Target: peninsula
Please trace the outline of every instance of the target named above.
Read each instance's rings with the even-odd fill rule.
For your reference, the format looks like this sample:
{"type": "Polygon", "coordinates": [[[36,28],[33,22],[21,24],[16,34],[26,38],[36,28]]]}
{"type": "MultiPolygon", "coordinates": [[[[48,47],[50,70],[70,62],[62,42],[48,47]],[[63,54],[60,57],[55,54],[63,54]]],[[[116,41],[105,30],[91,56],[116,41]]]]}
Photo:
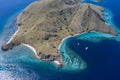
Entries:
{"type": "Polygon", "coordinates": [[[89,32],[93,31],[106,33],[114,35],[117,35],[116,31],[111,27],[106,24],[104,18],[102,14],[103,14],[104,9],[98,6],[90,4],[85,4],[81,3],[81,0],[42,0],[40,1],[36,1],[32,3],[22,12],[21,12],[17,18],[17,23],[18,29],[11,39],[9,40],[7,44],[3,45],[2,48],[3,51],[7,51],[12,49],[17,46],[22,45],[22,44],[28,47],[33,50],[37,58],[41,60],[46,61],[54,62],[58,64],[58,66],[62,67],[62,62],[63,58],[59,50],[59,46],[64,38],[69,36],[73,36],[76,34],[80,34],[85,32],[89,32]]]}

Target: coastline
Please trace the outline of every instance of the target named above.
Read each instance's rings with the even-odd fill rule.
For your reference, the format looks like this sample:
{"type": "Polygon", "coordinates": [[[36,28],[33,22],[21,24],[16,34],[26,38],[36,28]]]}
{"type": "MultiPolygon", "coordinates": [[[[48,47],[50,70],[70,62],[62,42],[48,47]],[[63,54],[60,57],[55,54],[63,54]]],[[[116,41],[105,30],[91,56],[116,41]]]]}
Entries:
{"type": "MultiPolygon", "coordinates": [[[[72,35],[66,37],[62,39],[57,49],[60,50],[61,47],[65,40],[69,38],[79,36],[83,34],[90,33],[88,32],[82,32],[84,33],[79,33],[72,35]]],[[[37,54],[37,52],[35,48],[28,44],[22,43],[21,45],[28,47],[28,48],[34,52],[36,58],[40,59],[40,58],[37,54]]],[[[18,31],[16,31],[7,43],[8,45],[11,41],[16,35],[20,29],[19,26],[17,30],[18,31]]],[[[54,60],[53,63],[54,63],[58,66],[61,65],[61,62],[57,60],[54,60]]],[[[92,31],[90,32],[100,33],[102,32],[92,31]]],[[[106,34],[107,34],[107,33],[106,32],[106,34]]],[[[114,36],[113,35],[113,37],[114,37],[114,36]]]]}
{"type": "MultiPolygon", "coordinates": [[[[61,40],[57,49],[60,50],[61,47],[64,41],[69,38],[79,36],[86,33],[90,33],[88,32],[82,32],[84,33],[79,33],[72,35],[66,36],[65,38],[61,39],[61,40]]],[[[37,54],[37,52],[35,48],[28,44],[23,43],[21,44],[27,47],[33,51],[36,57],[36,58],[40,59],[40,58],[37,54]]],[[[17,30],[10,39],[7,43],[8,45],[14,37],[18,32],[20,29],[19,27],[17,30]]],[[[58,65],[61,64],[59,61],[56,60],[52,62],[54,62],[54,63],[58,65]]],[[[89,31],[92,32],[98,32],[96,31],[89,31]]],[[[19,18],[19,17],[20,16],[16,17],[19,18]]],[[[92,4],[91,3],[91,5],[92,5],[92,4]]]]}
{"type": "MultiPolygon", "coordinates": [[[[36,58],[40,59],[40,58],[37,54],[37,52],[35,48],[28,44],[22,43],[21,45],[25,46],[32,50],[34,53],[36,58]]],[[[53,61],[53,62],[59,66],[60,65],[62,64],[58,61],[57,60],[53,61]]]]}
{"type": "Polygon", "coordinates": [[[35,48],[28,44],[22,43],[21,45],[28,47],[28,48],[34,52],[35,56],[39,59],[39,55],[38,57],[37,52],[35,49],[35,48]]]}
{"type": "Polygon", "coordinates": [[[11,41],[16,35],[20,29],[19,27],[17,30],[11,37],[7,43],[8,45],[11,41]]]}
{"type": "MultiPolygon", "coordinates": [[[[35,48],[28,44],[23,43],[20,45],[22,45],[29,48],[31,50],[32,50],[35,55],[36,58],[40,59],[40,58],[37,54],[37,52],[35,48]]],[[[18,29],[16,31],[11,37],[7,43],[8,45],[16,35],[20,29],[18,26],[18,29]]],[[[54,61],[53,62],[59,66],[60,64],[61,66],[61,62],[60,62],[56,60],[54,61]]],[[[63,40],[64,42],[64,39],[63,40]]],[[[60,42],[60,44],[61,44],[61,43],[60,42]]]]}
{"type": "MultiPolygon", "coordinates": [[[[83,34],[92,33],[92,32],[95,33],[101,33],[103,32],[92,31],[90,32],[84,32],[79,34],[79,33],[72,35],[66,37],[61,40],[61,42],[58,47],[58,49],[59,51],[64,41],[69,38],[79,36],[83,34]]],[[[107,37],[116,37],[115,36],[108,33],[103,33],[105,34],[112,35],[107,37]]],[[[106,37],[108,36],[104,36],[106,37]]]]}
{"type": "MultiPolygon", "coordinates": [[[[89,35],[89,33],[82,33],[69,36],[71,35],[69,35],[64,37],[59,40],[59,43],[56,48],[59,48],[58,51],[63,51],[63,50],[65,51],[58,54],[63,55],[61,54],[65,55],[65,59],[63,60],[65,65],[66,66],[62,68],[58,68],[56,62],[57,64],[57,61],[47,62],[39,60],[36,56],[33,50],[23,44],[22,43],[20,47],[13,48],[13,50],[12,51],[4,52],[1,50],[0,59],[1,62],[0,71],[1,76],[0,79],[4,80],[5,79],[11,80],[11,79],[15,80],[13,79],[37,80],[41,79],[61,80],[95,80],[99,79],[112,80],[120,79],[119,75],[120,75],[119,63],[120,59],[120,46],[118,41],[115,45],[114,41],[107,40],[105,43],[104,40],[99,43],[95,42],[95,44],[91,42],[92,40],[95,41],[93,38],[98,35],[98,36],[103,33],[99,33],[101,34],[95,32],[91,33],[91,31],[89,35]],[[72,58],[68,59],[70,60],[65,60],[67,57],[66,53],[70,56],[66,48],[65,50],[65,46],[72,50],[79,56],[79,54],[81,55],[80,57],[86,65],[86,69],[83,62],[82,64],[81,62],[80,69],[78,69],[76,65],[74,64],[78,62],[72,60],[72,58]],[[85,51],[84,45],[89,47],[87,51],[85,51]],[[90,36],[92,36],[91,41],[87,41],[87,38],[88,40],[90,36]],[[79,40],[79,37],[83,39],[77,42],[76,38],[77,39],[79,40]],[[78,43],[80,44],[78,47],[76,43],[78,43]],[[77,46],[73,49],[73,45],[77,46]],[[85,41],[84,42],[85,37],[87,37],[85,41]],[[70,46],[67,44],[68,42],[70,45],[70,46]],[[71,65],[70,62],[69,62],[71,59],[71,65]],[[93,44],[89,44],[89,42],[91,43],[93,44]],[[77,52],[80,51],[81,53],[77,52]],[[75,43],[75,44],[73,43],[74,41],[75,43]],[[83,49],[84,51],[84,52],[82,51],[83,49]],[[62,48],[59,47],[64,47],[62,48]],[[79,70],[82,69],[84,70],[79,70]],[[75,38],[75,42],[74,40],[75,38]]],[[[5,38],[0,41],[2,46],[3,43],[7,43],[14,34],[17,30],[19,28],[15,27],[17,28],[13,30],[9,36],[5,34],[1,35],[4,37],[5,35],[5,38]]],[[[37,48],[34,47],[34,45],[28,44],[26,45],[33,47],[37,52],[37,48]]],[[[12,40],[11,42],[13,42],[13,41],[19,33],[21,29],[21,27],[19,31],[16,35],[12,40]]],[[[116,6],[114,9],[118,9],[118,13],[119,11],[119,10],[116,6]]],[[[108,35],[104,35],[108,37],[110,36],[108,35]]],[[[115,2],[117,1],[113,1],[113,3],[115,2]]],[[[112,8],[110,6],[110,9],[112,9],[112,8]]],[[[39,57],[39,53],[37,53],[39,57]]],[[[115,19],[114,23],[116,21],[115,19]]],[[[6,32],[8,28],[7,27],[6,32]]],[[[77,57],[74,58],[77,59],[77,57]]],[[[115,5],[117,4],[112,4],[115,5]]]]}

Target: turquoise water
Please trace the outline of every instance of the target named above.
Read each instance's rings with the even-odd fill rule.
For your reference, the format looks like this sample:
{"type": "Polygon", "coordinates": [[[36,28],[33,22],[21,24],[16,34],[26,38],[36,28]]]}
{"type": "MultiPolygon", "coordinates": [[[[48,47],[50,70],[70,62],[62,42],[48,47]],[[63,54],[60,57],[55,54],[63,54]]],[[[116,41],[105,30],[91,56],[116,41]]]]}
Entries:
{"type": "MultiPolygon", "coordinates": [[[[4,52],[0,50],[0,80],[120,80],[120,68],[119,70],[120,64],[120,48],[120,42],[118,42],[120,37],[115,37],[111,35],[107,34],[100,33],[94,32],[90,32],[92,33],[87,33],[74,37],[72,37],[66,40],[65,41],[62,45],[61,50],[62,53],[65,58],[64,59],[65,68],[61,69],[57,68],[55,64],[46,62],[41,62],[40,60],[36,59],[32,51],[27,48],[23,46],[16,47],[16,48],[8,52],[4,52]],[[82,59],[83,62],[81,66],[79,62],[82,59]],[[88,47],[87,51],[86,47],[88,47]],[[76,44],[80,43],[79,44],[79,45],[76,44]]],[[[14,2],[11,2],[11,0],[0,0],[0,45],[5,44],[16,30],[16,18],[19,13],[29,4],[34,1],[32,0],[14,0],[14,2]]],[[[119,32],[120,20],[120,16],[118,16],[120,12],[120,7],[119,2],[118,0],[112,1],[114,0],[104,0],[104,1],[100,3],[88,0],[86,0],[86,2],[102,6],[105,8],[104,16],[107,24],[112,25],[117,32],[119,32]]]]}

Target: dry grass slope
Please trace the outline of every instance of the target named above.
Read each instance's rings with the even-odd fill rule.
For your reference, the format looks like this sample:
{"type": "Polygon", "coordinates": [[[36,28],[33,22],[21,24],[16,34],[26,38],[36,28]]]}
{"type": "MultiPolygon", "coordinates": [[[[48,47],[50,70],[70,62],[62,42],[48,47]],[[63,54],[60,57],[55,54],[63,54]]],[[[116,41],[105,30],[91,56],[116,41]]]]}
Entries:
{"type": "Polygon", "coordinates": [[[61,42],[62,39],[68,36],[80,33],[86,32],[95,31],[113,34],[114,35],[116,35],[116,32],[112,28],[105,24],[104,17],[103,19],[102,13],[104,10],[100,7],[94,5],[86,4],[81,4],[80,0],[44,0],[40,1],[37,1],[29,5],[18,17],[18,23],[17,21],[18,26],[20,29],[16,36],[13,39],[9,44],[3,46],[3,48],[7,48],[10,49],[22,43],[30,44],[32,46],[36,49],[38,56],[40,56],[40,59],[45,60],[52,61],[56,59],[61,59],[61,57],[59,53],[58,47],[61,42]]]}

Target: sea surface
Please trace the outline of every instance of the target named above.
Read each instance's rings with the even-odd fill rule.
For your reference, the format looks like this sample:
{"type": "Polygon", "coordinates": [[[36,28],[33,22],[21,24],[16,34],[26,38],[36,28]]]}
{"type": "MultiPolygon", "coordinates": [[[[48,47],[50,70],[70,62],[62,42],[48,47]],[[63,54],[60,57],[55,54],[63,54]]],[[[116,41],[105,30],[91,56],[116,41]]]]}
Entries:
{"type": "MultiPolygon", "coordinates": [[[[23,46],[21,46],[17,47],[10,51],[6,52],[4,52],[0,50],[0,80],[120,80],[120,37],[113,37],[112,35],[100,33],[92,32],[91,33],[87,33],[66,39],[63,43],[62,47],[61,48],[61,52],[65,52],[64,46],[68,48],[66,49],[69,50],[73,52],[78,56],[82,58],[87,65],[82,67],[85,67],[85,69],[80,71],[76,71],[77,66],[74,64],[78,62],[73,62],[72,67],[67,67],[64,69],[58,69],[54,63],[43,62],[35,58],[33,52],[29,49],[23,46]]],[[[26,7],[35,0],[0,0],[0,47],[7,42],[17,29],[16,25],[17,15],[26,7]]],[[[119,6],[120,0],[103,0],[103,2],[97,2],[94,0],[83,0],[83,3],[90,3],[101,6],[105,8],[105,10],[103,14],[107,24],[111,26],[119,33],[120,33],[119,28],[120,30],[120,4],[119,6]]],[[[70,51],[65,51],[68,52],[70,51]]]]}

